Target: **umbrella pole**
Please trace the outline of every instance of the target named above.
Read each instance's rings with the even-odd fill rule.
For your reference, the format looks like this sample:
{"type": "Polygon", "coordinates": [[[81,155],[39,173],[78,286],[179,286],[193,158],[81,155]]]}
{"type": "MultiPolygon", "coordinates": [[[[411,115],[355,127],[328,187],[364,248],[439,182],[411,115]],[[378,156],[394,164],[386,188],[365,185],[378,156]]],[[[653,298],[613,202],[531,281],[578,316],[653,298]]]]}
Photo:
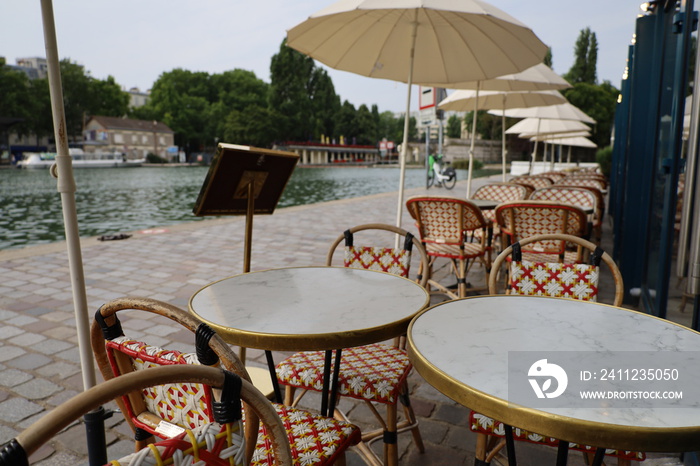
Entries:
{"type": "MultiPolygon", "coordinates": [[[[56,164],[51,170],[51,174],[57,178],[57,190],[60,194],[61,198],[76,323],[84,390],[87,390],[96,384],[95,374],[89,334],[88,308],[75,200],[76,184],[73,176],[72,161],[68,148],[67,133],[57,46],[54,16],[51,0],[41,0],[41,5],[48,70],[51,104],[57,150],[56,164]]],[[[100,407],[85,415],[88,444],[89,465],[105,464],[107,461],[104,428],[104,409],[100,407]]]]}
{"type": "Polygon", "coordinates": [[[469,157],[468,174],[467,187],[466,198],[469,199],[471,198],[471,185],[473,169],[473,163],[475,142],[476,130],[477,119],[478,105],[479,91],[480,87],[480,81],[477,81],[474,110],[473,116],[472,133],[470,144],[469,157]]]}
{"type": "Polygon", "coordinates": [[[506,148],[505,121],[506,99],[506,94],[503,94],[503,98],[502,121],[502,182],[506,182],[506,161],[507,155],[506,148]]]}
{"type": "Polygon", "coordinates": [[[533,153],[532,152],[531,162],[530,173],[532,176],[535,166],[536,158],[538,146],[539,132],[540,128],[541,118],[538,118],[538,122],[537,126],[536,135],[533,153]]]}
{"type": "MultiPolygon", "coordinates": [[[[414,25],[412,33],[410,56],[410,63],[407,86],[408,85],[404,126],[403,138],[400,155],[400,175],[398,200],[396,226],[400,228],[402,223],[403,201],[404,194],[405,172],[406,156],[408,147],[408,138],[410,115],[411,90],[413,78],[413,67],[415,50],[415,46],[417,30],[417,11],[415,12],[414,25]]],[[[396,241],[396,248],[399,248],[399,237],[397,234],[396,241]]]]}

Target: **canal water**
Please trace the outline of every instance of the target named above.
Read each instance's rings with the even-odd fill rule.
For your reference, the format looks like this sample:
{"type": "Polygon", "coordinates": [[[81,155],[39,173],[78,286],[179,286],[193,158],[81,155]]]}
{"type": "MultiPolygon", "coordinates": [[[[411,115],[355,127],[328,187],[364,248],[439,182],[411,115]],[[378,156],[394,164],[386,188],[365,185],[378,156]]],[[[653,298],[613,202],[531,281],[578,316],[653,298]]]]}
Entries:
{"type": "MultiPolygon", "coordinates": [[[[78,190],[76,198],[80,236],[93,236],[108,235],[198,220],[191,212],[209,167],[193,166],[189,167],[152,167],[95,169],[81,168],[74,171],[78,190]]],[[[53,242],[65,239],[60,197],[56,190],[56,180],[49,175],[48,170],[28,170],[2,169],[0,173],[0,250],[53,242]]],[[[283,207],[322,202],[398,190],[399,168],[340,167],[314,168],[297,167],[277,207],[283,207]]],[[[425,183],[424,170],[409,168],[406,172],[406,188],[419,187],[425,183]]],[[[458,179],[466,179],[466,171],[458,171],[458,179]]]]}

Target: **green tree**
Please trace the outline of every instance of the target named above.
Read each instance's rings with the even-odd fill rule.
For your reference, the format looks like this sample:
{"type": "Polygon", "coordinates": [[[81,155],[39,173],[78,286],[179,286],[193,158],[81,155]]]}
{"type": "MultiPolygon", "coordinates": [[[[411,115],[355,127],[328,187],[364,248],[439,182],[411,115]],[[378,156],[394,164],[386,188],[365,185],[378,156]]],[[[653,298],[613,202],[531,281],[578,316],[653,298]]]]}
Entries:
{"type": "Polygon", "coordinates": [[[91,89],[92,85],[92,79],[86,72],[83,66],[73,62],[68,59],[64,59],[60,61],[60,67],[67,132],[68,140],[77,141],[82,141],[82,130],[86,119],[92,115],[92,106],[93,102],[91,89]]]}
{"type": "MultiPolygon", "coordinates": [[[[234,121],[241,115],[248,111],[257,115],[267,110],[270,85],[257,78],[253,72],[239,69],[235,69],[221,74],[215,74],[210,77],[210,84],[215,92],[210,103],[207,116],[207,125],[206,136],[208,141],[224,141],[236,143],[259,145],[259,143],[250,142],[252,138],[243,132],[237,132],[237,138],[231,138],[231,131],[228,121],[229,117],[234,121]]],[[[264,139],[257,136],[253,137],[257,141],[264,139]]],[[[271,141],[267,139],[265,146],[271,141]]],[[[242,126],[251,128],[254,126],[242,126]]]]}
{"type": "Polygon", "coordinates": [[[597,41],[595,33],[588,28],[581,30],[574,48],[574,62],[569,72],[564,75],[564,78],[572,84],[582,83],[596,84],[597,78],[597,41]]]}
{"type": "Polygon", "coordinates": [[[90,115],[96,115],[120,117],[128,114],[129,94],[123,91],[111,75],[105,81],[94,79],[90,81],[89,93],[91,94],[90,110],[90,115]]]}
{"type": "MultiPolygon", "coordinates": [[[[496,139],[500,139],[501,133],[500,134],[501,117],[489,114],[486,110],[479,110],[477,114],[477,126],[476,131],[481,138],[487,140],[496,139]]],[[[467,113],[465,117],[466,126],[471,138],[473,120],[473,111],[467,113]]]]}
{"type": "Polygon", "coordinates": [[[379,114],[379,122],[377,128],[377,140],[379,141],[385,138],[398,144],[402,139],[403,123],[403,119],[397,119],[391,111],[386,111],[379,114]]]}
{"type": "Polygon", "coordinates": [[[261,147],[268,147],[274,141],[282,136],[275,122],[281,117],[271,109],[257,105],[253,105],[243,110],[233,110],[229,113],[224,125],[224,131],[223,136],[225,141],[231,141],[261,147]]]}
{"type": "Polygon", "coordinates": [[[3,59],[0,63],[0,117],[11,119],[20,119],[24,121],[12,126],[14,130],[21,134],[29,134],[31,129],[30,124],[33,112],[32,97],[29,80],[25,73],[10,68],[6,66],[3,59]]]}
{"type": "Polygon", "coordinates": [[[195,72],[179,69],[175,69],[161,75],[153,86],[148,105],[149,109],[142,110],[143,114],[150,112],[154,119],[162,121],[175,132],[175,144],[185,148],[188,153],[201,150],[214,144],[214,137],[207,119],[210,114],[210,100],[217,94],[211,89],[209,75],[203,72],[195,72]]]}
{"type": "Polygon", "coordinates": [[[356,135],[354,137],[354,143],[361,145],[373,145],[377,143],[376,136],[376,129],[374,124],[374,120],[370,111],[366,105],[362,104],[358,109],[355,116],[356,135]]]}
{"type": "Polygon", "coordinates": [[[609,81],[605,81],[599,85],[587,83],[576,83],[572,88],[564,90],[563,93],[568,100],[574,105],[597,121],[592,130],[592,138],[599,147],[604,147],[610,144],[610,138],[614,117],[616,103],[619,92],[609,81]]]}
{"type": "Polygon", "coordinates": [[[320,135],[331,136],[335,135],[336,115],[341,107],[340,97],[336,93],[332,80],[326,71],[316,66],[312,73],[311,87],[309,88],[311,101],[311,108],[315,124],[313,131],[313,139],[320,139],[320,135]]]}
{"type": "Polygon", "coordinates": [[[313,59],[286,46],[286,39],[281,42],[279,52],[272,57],[270,66],[271,80],[270,106],[286,117],[279,124],[289,139],[304,141],[312,138],[316,128],[311,97],[312,93],[310,89],[315,66],[313,59]]]}
{"type": "Polygon", "coordinates": [[[453,114],[448,118],[446,132],[448,137],[453,138],[461,138],[461,130],[462,120],[457,114],[453,114]]]}
{"type": "Polygon", "coordinates": [[[353,104],[346,100],[344,101],[340,110],[337,115],[336,120],[337,136],[343,136],[346,141],[351,141],[353,137],[357,137],[357,129],[355,117],[357,112],[353,104]]]}
{"type": "Polygon", "coordinates": [[[30,82],[31,106],[30,128],[32,133],[36,135],[38,145],[39,139],[45,136],[52,136],[54,132],[54,127],[50,97],[49,84],[47,79],[35,79],[30,82]]]}
{"type": "Polygon", "coordinates": [[[550,46],[547,51],[543,60],[543,63],[550,68],[553,68],[553,61],[552,50],[550,46]]]}

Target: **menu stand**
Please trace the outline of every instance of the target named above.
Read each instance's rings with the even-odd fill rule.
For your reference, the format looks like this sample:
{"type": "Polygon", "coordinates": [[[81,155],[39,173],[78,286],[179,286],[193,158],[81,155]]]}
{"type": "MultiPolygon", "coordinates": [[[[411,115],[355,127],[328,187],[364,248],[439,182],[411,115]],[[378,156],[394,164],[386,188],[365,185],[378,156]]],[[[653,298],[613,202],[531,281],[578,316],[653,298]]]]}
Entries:
{"type": "Polygon", "coordinates": [[[246,215],[243,273],[250,272],[252,243],[253,221],[254,214],[272,214],[278,203],[299,158],[297,154],[290,152],[258,148],[247,146],[219,143],[218,147],[192,212],[197,216],[246,215]]]}
{"type": "MultiPolygon", "coordinates": [[[[243,273],[250,273],[254,214],[272,214],[277,205],[299,159],[296,153],[223,143],[219,143],[214,157],[192,212],[197,216],[246,215],[243,273]]],[[[281,402],[281,393],[275,372],[271,352],[266,352],[272,385],[277,401],[281,402]]],[[[240,347],[240,359],[245,363],[246,355],[246,347],[240,347]]]]}

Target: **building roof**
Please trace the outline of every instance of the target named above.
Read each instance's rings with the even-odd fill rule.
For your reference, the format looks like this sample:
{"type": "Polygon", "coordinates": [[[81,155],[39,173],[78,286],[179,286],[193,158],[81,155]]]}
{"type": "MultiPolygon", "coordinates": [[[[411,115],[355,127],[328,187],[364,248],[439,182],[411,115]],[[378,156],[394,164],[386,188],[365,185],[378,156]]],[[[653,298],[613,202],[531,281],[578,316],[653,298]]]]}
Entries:
{"type": "Polygon", "coordinates": [[[163,132],[172,133],[175,132],[162,122],[147,120],[138,120],[118,117],[98,116],[94,116],[90,119],[107,129],[112,129],[152,132],[163,132]]]}

